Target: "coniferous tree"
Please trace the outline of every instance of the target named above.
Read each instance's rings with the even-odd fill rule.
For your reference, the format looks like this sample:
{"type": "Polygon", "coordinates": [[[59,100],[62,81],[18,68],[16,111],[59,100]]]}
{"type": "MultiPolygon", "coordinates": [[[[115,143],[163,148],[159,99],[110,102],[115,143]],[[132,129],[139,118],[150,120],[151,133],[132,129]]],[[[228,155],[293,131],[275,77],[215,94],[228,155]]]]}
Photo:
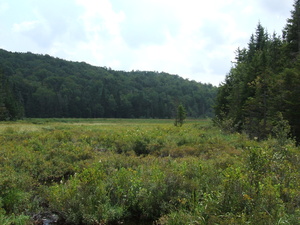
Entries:
{"type": "Polygon", "coordinates": [[[186,111],[183,105],[181,104],[179,104],[176,111],[176,115],[174,125],[177,126],[181,127],[183,125],[184,121],[186,118],[186,111]]]}
{"type": "Polygon", "coordinates": [[[23,117],[23,108],[18,99],[16,98],[11,86],[7,79],[5,78],[3,74],[0,74],[0,120],[14,120],[19,119],[23,117]]]}
{"type": "Polygon", "coordinates": [[[283,31],[283,40],[274,33],[271,38],[260,23],[251,37],[247,48],[242,50],[238,49],[236,59],[237,60],[227,76],[225,81],[219,88],[215,106],[216,122],[224,127],[233,131],[244,131],[252,137],[265,138],[272,133],[278,122],[278,115],[282,115],[282,121],[288,121],[293,135],[300,141],[300,123],[299,117],[300,105],[299,101],[300,97],[300,61],[299,57],[300,49],[300,0],[296,0],[294,4],[294,9],[291,13],[291,17],[288,21],[283,31]]]}
{"type": "Polygon", "coordinates": [[[0,121],[7,120],[9,117],[9,113],[6,107],[5,103],[6,99],[4,98],[6,98],[6,94],[4,89],[3,76],[4,75],[0,74],[0,121]]]}
{"type": "Polygon", "coordinates": [[[287,47],[289,54],[290,57],[295,57],[296,54],[300,52],[300,0],[295,0],[294,4],[294,8],[291,12],[291,19],[290,17],[287,21],[287,23],[283,31],[283,38],[286,43],[287,43],[287,47]]]}

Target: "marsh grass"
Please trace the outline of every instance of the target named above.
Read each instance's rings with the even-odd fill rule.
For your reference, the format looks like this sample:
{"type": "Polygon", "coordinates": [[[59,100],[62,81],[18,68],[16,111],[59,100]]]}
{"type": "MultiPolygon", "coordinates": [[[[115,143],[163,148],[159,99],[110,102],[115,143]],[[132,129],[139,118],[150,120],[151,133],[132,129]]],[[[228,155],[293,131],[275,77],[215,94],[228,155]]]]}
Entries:
{"type": "Polygon", "coordinates": [[[250,141],[245,135],[224,133],[212,125],[209,120],[189,120],[181,127],[174,127],[173,120],[117,119],[31,119],[23,121],[0,123],[0,220],[8,224],[20,224],[33,223],[33,216],[40,212],[56,212],[64,224],[100,224],[119,223],[131,221],[152,221],[157,224],[264,224],[259,221],[264,221],[268,224],[291,224],[299,218],[300,194],[299,190],[300,182],[300,158],[299,149],[290,142],[286,145],[279,145],[277,141],[272,139],[262,142],[250,141]]]}

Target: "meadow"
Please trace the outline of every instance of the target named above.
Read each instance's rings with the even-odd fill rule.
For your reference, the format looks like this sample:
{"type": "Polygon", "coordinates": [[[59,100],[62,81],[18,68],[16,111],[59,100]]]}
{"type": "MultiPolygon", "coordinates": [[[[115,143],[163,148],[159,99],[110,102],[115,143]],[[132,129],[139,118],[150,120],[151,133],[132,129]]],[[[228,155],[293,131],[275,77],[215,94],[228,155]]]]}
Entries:
{"type": "Polygon", "coordinates": [[[0,123],[0,224],[47,224],[46,220],[55,224],[162,224],[299,224],[300,218],[300,156],[299,149],[291,139],[269,139],[265,141],[250,140],[245,134],[229,134],[212,125],[211,120],[189,120],[181,127],[173,126],[173,120],[115,119],[29,119],[21,121],[0,123]]]}

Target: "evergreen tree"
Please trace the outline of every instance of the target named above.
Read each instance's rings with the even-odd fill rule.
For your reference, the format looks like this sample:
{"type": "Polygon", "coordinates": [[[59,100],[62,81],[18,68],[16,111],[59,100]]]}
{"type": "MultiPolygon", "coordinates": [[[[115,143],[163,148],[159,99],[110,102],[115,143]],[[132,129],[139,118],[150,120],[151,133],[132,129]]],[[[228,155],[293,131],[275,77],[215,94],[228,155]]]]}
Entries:
{"type": "Polygon", "coordinates": [[[247,49],[237,50],[236,62],[226,78],[225,82],[219,88],[215,106],[216,122],[226,128],[232,131],[245,131],[250,137],[265,138],[274,133],[275,128],[278,124],[278,115],[282,115],[282,121],[288,121],[292,133],[300,142],[300,105],[299,101],[300,97],[300,60],[298,56],[300,51],[300,0],[294,2],[294,9],[291,13],[292,17],[288,20],[283,32],[283,40],[274,33],[271,38],[265,30],[259,23],[253,35],[251,35],[247,49]]]}
{"type": "Polygon", "coordinates": [[[175,120],[174,125],[177,126],[181,127],[183,125],[184,121],[186,118],[186,111],[183,105],[181,104],[179,104],[177,108],[175,120]]]}
{"type": "Polygon", "coordinates": [[[291,18],[288,19],[285,27],[283,31],[283,38],[287,45],[288,52],[290,53],[288,56],[293,57],[300,52],[300,0],[295,0],[294,4],[294,8],[291,12],[291,18]]]}
{"type": "Polygon", "coordinates": [[[20,100],[16,98],[11,86],[7,79],[5,78],[3,74],[0,74],[0,121],[3,120],[14,120],[19,119],[23,117],[23,108],[19,101],[20,100]]]}
{"type": "Polygon", "coordinates": [[[7,120],[9,117],[9,113],[7,109],[5,104],[6,100],[6,94],[4,88],[4,81],[3,76],[0,72],[0,121],[7,120]]]}

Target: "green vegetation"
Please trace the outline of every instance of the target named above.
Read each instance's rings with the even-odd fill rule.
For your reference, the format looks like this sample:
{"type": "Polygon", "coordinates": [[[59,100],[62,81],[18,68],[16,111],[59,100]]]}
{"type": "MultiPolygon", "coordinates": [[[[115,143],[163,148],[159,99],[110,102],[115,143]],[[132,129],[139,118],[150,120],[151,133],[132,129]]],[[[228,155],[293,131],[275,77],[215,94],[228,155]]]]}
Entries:
{"type": "Polygon", "coordinates": [[[177,126],[182,126],[184,122],[184,121],[186,118],[186,111],[183,105],[181,104],[177,107],[177,111],[176,113],[174,125],[177,126]]]}
{"type": "Polygon", "coordinates": [[[224,133],[215,127],[207,120],[189,120],[181,127],[174,126],[172,120],[94,119],[81,120],[77,119],[32,119],[27,121],[13,122],[1,122],[0,127],[0,224],[31,224],[43,214],[56,214],[62,224],[103,224],[136,221],[140,224],[146,221],[153,221],[158,224],[297,224],[300,218],[300,181],[299,177],[300,163],[299,148],[295,146],[293,141],[281,134],[281,141],[274,139],[258,142],[248,139],[245,135],[224,133]]]}
{"type": "Polygon", "coordinates": [[[186,109],[189,117],[198,118],[213,115],[212,105],[216,96],[217,88],[209,84],[202,84],[162,72],[136,71],[127,72],[92,66],[85,63],[71,62],[46,55],[40,55],[29,53],[12,53],[0,49],[0,120],[13,120],[25,117],[30,118],[174,118],[176,101],[182,103],[186,109]]]}
{"type": "Polygon", "coordinates": [[[277,133],[273,131],[285,120],[290,128],[290,135],[295,136],[298,142],[300,141],[300,106],[299,102],[300,96],[300,60],[299,56],[300,50],[300,1],[295,1],[294,8],[291,17],[284,28],[282,38],[275,34],[269,35],[260,23],[258,25],[255,32],[251,37],[247,48],[237,50],[236,55],[236,61],[233,67],[228,74],[224,83],[219,88],[215,109],[216,117],[215,122],[219,125],[228,130],[235,132],[246,132],[251,138],[265,139],[271,135],[275,137],[277,133]]]}

